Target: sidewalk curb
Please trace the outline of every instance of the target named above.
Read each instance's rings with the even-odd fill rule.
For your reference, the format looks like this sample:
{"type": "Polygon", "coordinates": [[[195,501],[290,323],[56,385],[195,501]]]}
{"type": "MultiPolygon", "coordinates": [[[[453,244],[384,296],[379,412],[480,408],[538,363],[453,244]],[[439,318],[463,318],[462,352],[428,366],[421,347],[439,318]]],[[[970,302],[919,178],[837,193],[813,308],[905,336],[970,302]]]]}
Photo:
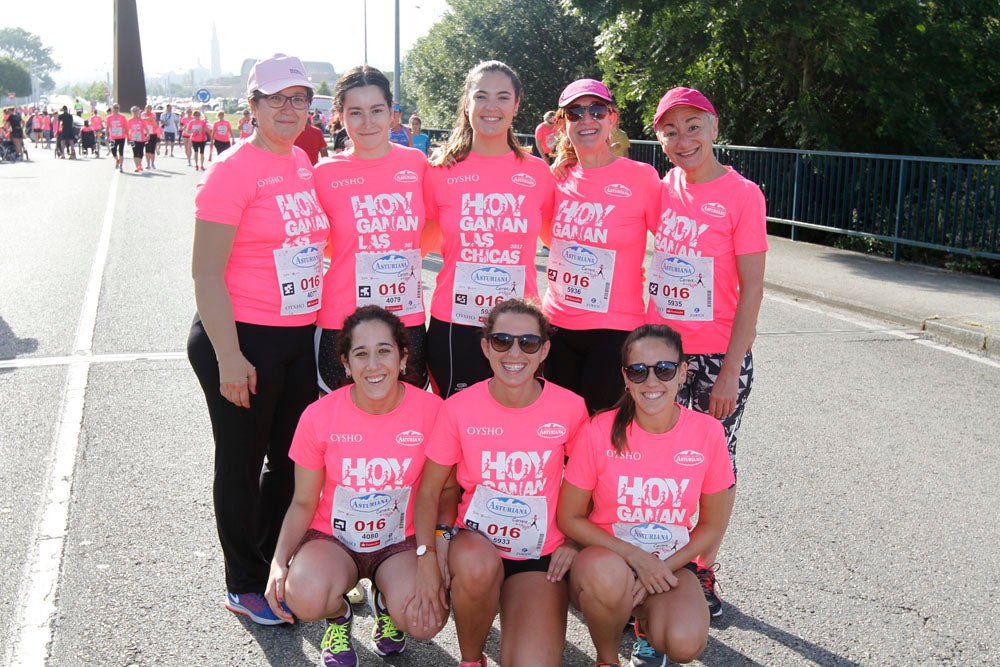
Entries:
{"type": "Polygon", "coordinates": [[[1000,332],[980,325],[950,322],[935,316],[921,318],[886,310],[881,310],[865,304],[832,296],[820,291],[811,290],[779,283],[765,279],[765,289],[782,293],[786,295],[818,302],[855,312],[878,319],[887,320],[924,332],[928,337],[1000,361],[1000,332]]]}

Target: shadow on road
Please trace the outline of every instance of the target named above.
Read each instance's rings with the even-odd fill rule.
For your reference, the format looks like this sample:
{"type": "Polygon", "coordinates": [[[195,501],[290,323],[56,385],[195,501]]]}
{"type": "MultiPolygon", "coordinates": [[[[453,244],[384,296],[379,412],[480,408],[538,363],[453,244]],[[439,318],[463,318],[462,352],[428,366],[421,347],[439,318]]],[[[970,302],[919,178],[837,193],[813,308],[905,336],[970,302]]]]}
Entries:
{"type": "MultiPolygon", "coordinates": [[[[20,355],[27,354],[36,351],[38,347],[38,340],[34,338],[19,338],[13,331],[3,317],[0,317],[0,360],[10,360],[15,358],[20,355]]],[[[0,368],[0,373],[9,372],[16,370],[11,368],[0,368]]]]}

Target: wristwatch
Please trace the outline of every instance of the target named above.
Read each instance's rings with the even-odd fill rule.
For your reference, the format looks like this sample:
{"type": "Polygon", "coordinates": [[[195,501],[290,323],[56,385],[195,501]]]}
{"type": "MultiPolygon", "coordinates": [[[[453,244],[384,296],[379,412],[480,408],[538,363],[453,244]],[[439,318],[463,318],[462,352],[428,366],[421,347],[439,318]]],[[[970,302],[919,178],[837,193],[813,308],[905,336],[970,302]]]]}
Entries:
{"type": "Polygon", "coordinates": [[[418,557],[423,556],[430,552],[436,553],[436,548],[433,546],[425,545],[421,544],[416,549],[416,556],[418,557]]]}

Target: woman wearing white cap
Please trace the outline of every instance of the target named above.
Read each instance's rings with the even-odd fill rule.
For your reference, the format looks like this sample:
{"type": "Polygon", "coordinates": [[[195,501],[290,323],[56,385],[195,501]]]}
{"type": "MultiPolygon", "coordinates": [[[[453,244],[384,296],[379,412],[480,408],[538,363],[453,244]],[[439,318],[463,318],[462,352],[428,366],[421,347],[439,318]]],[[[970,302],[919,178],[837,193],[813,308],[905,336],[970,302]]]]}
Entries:
{"type": "Polygon", "coordinates": [[[613,406],[625,389],[618,367],[621,347],[628,333],[645,321],[643,294],[643,265],[647,238],[658,222],[662,185],[653,166],[616,156],[611,149],[611,133],[618,120],[618,111],[605,84],[593,79],[580,79],[569,84],[560,95],[557,122],[562,122],[567,141],[560,145],[557,162],[571,163],[564,180],[558,181],[550,238],[543,229],[542,239],[550,248],[547,269],[548,288],[542,308],[553,324],[552,345],[545,371],[546,378],[583,396],[591,413],[613,406]]]}
{"type": "MultiPolygon", "coordinates": [[[[675,166],[666,174],[662,216],[655,232],[655,250],[649,277],[648,322],[668,324],[682,335],[688,368],[686,380],[678,392],[678,402],[719,419],[724,427],[734,474],[737,434],[754,375],[751,350],[763,293],[763,279],[767,247],[765,199],[759,187],[716,159],[712,146],[718,135],[718,118],[712,103],[698,90],[678,86],[668,91],[660,101],[652,124],[665,153],[675,166]]],[[[715,578],[713,568],[722,539],[721,535],[696,558],[700,578],[712,617],[722,614],[722,603],[714,589],[715,578]]],[[[728,491],[728,513],[732,510],[736,485],[728,491]]]]}
{"type": "Polygon", "coordinates": [[[192,264],[197,310],[188,341],[188,356],[204,392],[211,419],[215,444],[214,496],[217,526],[225,560],[227,607],[267,626],[284,622],[269,607],[263,595],[278,534],[293,491],[293,465],[287,453],[301,413],[316,397],[313,339],[322,286],[322,256],[330,225],[316,198],[312,168],[304,152],[292,145],[305,124],[314,90],[299,59],[279,54],[255,64],[248,79],[248,102],[257,124],[249,140],[219,156],[198,186],[195,203],[196,221],[192,264]]]}

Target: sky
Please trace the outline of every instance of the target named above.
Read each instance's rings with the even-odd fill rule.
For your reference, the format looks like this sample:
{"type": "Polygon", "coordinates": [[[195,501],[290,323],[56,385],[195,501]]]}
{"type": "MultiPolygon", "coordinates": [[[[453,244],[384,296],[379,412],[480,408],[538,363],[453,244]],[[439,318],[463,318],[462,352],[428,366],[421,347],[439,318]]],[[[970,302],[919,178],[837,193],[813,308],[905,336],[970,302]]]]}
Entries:
{"type": "MultiPolygon", "coordinates": [[[[287,0],[265,3],[249,0],[136,0],[145,75],[151,76],[211,66],[211,36],[214,23],[219,41],[222,73],[238,74],[244,58],[262,58],[281,52],[304,59],[331,62],[338,73],[365,62],[365,4],[367,8],[367,45],[369,65],[392,71],[394,60],[394,0],[327,0],[323,1],[287,0]]],[[[82,4],[75,0],[49,0],[41,13],[34,1],[5,2],[0,17],[0,27],[20,27],[38,36],[44,46],[53,47],[53,58],[62,68],[52,75],[57,85],[101,81],[113,75],[113,0],[96,0],[82,4]]],[[[416,39],[426,34],[448,8],[447,0],[399,0],[401,59],[416,39]]]]}

